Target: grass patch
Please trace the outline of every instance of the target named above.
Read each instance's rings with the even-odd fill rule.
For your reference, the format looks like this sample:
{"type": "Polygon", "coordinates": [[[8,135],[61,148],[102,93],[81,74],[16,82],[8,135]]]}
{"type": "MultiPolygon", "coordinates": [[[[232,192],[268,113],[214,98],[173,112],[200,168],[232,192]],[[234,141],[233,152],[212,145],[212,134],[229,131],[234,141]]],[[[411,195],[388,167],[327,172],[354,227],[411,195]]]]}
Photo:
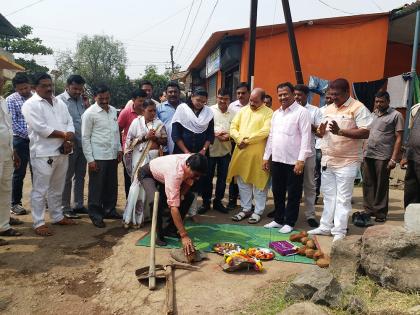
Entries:
{"type": "Polygon", "coordinates": [[[385,314],[389,315],[394,314],[402,314],[412,307],[420,304],[420,294],[415,292],[411,293],[403,293],[383,288],[367,277],[360,277],[351,293],[351,294],[355,295],[362,299],[365,303],[370,314],[385,314]]]}
{"type": "MultiPolygon", "coordinates": [[[[396,315],[407,314],[407,310],[417,305],[420,305],[420,293],[403,293],[384,288],[378,285],[367,277],[360,277],[357,281],[354,287],[350,290],[345,292],[342,301],[341,307],[336,309],[328,309],[328,313],[335,315],[345,315],[349,313],[344,310],[350,296],[357,296],[365,303],[367,310],[367,314],[377,314],[396,315]]],[[[239,314],[266,315],[277,314],[295,302],[284,300],[284,292],[289,282],[272,282],[268,287],[258,291],[253,302],[238,312],[239,314]]]]}
{"type": "Polygon", "coordinates": [[[289,282],[272,282],[269,287],[259,290],[255,297],[254,301],[245,308],[239,311],[239,314],[265,315],[271,315],[276,314],[290,305],[294,303],[284,300],[284,293],[287,286],[289,282]]]}

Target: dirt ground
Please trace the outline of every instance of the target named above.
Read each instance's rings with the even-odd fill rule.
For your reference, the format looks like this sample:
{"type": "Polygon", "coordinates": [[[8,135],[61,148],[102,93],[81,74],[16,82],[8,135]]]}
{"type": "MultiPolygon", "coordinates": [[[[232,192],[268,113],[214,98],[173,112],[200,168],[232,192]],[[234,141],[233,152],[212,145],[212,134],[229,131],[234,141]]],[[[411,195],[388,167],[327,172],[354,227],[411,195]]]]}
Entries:
{"type": "MultiPolygon", "coordinates": [[[[18,228],[25,236],[9,239],[11,245],[0,247],[0,313],[10,314],[162,314],[165,297],[164,283],[157,290],[151,291],[137,282],[134,272],[139,267],[148,266],[149,248],[135,246],[135,242],[149,230],[149,224],[141,230],[126,232],[119,221],[106,221],[107,225],[106,229],[96,229],[85,215],[76,226],[53,227],[55,235],[48,238],[37,237],[31,229],[31,215],[19,216],[26,223],[18,228]]],[[[230,274],[224,273],[218,265],[222,258],[215,254],[209,254],[210,259],[201,263],[199,271],[176,270],[175,275],[176,305],[178,314],[200,314],[235,313],[242,309],[253,297],[258,290],[277,280],[287,280],[293,275],[306,271],[309,265],[272,261],[264,264],[265,269],[264,273],[244,272],[230,274]]],[[[403,224],[402,191],[392,189],[390,193],[390,211],[388,225],[399,225],[403,224]]],[[[199,216],[201,222],[231,223],[230,216],[210,211],[207,215],[199,216]]],[[[117,209],[123,211],[125,201],[122,172],[120,168],[119,196],[117,209]]],[[[361,188],[355,186],[354,197],[354,210],[360,210],[362,205],[361,188]]],[[[157,263],[165,263],[169,257],[169,250],[157,249],[157,263]]],[[[30,182],[28,177],[25,182],[24,195],[24,206],[29,209],[30,182]]],[[[329,252],[332,237],[319,237],[323,251],[329,252]]],[[[301,210],[301,216],[297,225],[297,229],[308,229],[301,210]]],[[[349,224],[350,234],[362,234],[364,230],[349,224]]],[[[270,196],[266,212],[273,210],[273,201],[270,196]]],[[[321,215],[322,205],[317,205],[317,215],[321,215]]],[[[261,226],[270,220],[265,217],[260,224],[261,226]]]]}

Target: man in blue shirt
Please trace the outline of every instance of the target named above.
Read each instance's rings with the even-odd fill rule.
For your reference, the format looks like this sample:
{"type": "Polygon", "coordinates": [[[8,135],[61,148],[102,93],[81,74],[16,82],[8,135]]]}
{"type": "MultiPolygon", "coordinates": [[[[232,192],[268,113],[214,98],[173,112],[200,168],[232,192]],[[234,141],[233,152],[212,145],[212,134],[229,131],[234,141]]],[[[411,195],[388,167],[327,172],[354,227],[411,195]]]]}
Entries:
{"type": "Polygon", "coordinates": [[[166,131],[168,135],[168,143],[164,150],[166,154],[171,154],[174,148],[174,144],[171,137],[172,127],[172,118],[175,112],[177,107],[180,103],[180,89],[179,85],[175,82],[170,82],[166,87],[166,93],[167,101],[160,104],[157,108],[157,115],[160,120],[164,123],[166,131]]]}
{"type": "Polygon", "coordinates": [[[13,78],[12,82],[15,92],[6,98],[7,106],[12,119],[13,139],[13,147],[21,160],[20,166],[13,171],[12,189],[11,212],[16,215],[23,215],[27,213],[26,209],[22,205],[22,193],[23,183],[26,173],[27,166],[30,160],[29,147],[29,140],[26,122],[22,114],[21,108],[24,102],[32,96],[30,81],[28,77],[25,73],[19,73],[13,78]]]}

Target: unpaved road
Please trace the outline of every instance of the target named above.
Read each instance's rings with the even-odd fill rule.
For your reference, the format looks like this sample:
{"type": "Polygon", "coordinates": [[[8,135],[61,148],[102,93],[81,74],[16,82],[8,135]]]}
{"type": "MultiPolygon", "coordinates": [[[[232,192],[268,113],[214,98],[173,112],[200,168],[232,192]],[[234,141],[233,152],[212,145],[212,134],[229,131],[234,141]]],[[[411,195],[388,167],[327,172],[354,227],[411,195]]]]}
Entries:
{"type": "MultiPolygon", "coordinates": [[[[149,226],[137,231],[126,232],[117,221],[106,221],[108,228],[100,229],[93,227],[86,216],[79,221],[77,226],[52,227],[57,234],[48,238],[37,237],[32,231],[30,215],[18,217],[26,223],[18,229],[24,233],[23,237],[9,239],[11,245],[0,247],[0,313],[11,314],[161,314],[163,310],[165,291],[162,284],[153,293],[138,283],[134,274],[135,269],[148,265],[149,248],[134,246],[135,242],[148,231],[149,226]]],[[[201,263],[201,270],[196,272],[180,270],[175,272],[177,314],[228,314],[240,310],[255,294],[261,288],[276,280],[286,280],[295,274],[307,271],[308,265],[272,261],[264,265],[266,269],[264,273],[244,272],[229,274],[223,273],[218,265],[222,258],[214,254],[209,254],[210,259],[201,263]]],[[[402,190],[392,190],[390,194],[390,206],[389,225],[403,224],[402,190]]],[[[230,215],[224,215],[211,211],[208,215],[199,217],[204,222],[231,223],[230,215]]],[[[169,250],[157,249],[157,263],[165,263],[169,256],[169,250]]],[[[124,206],[123,180],[120,171],[120,179],[118,209],[122,210],[124,206]]],[[[354,210],[361,210],[361,188],[355,187],[354,210]]],[[[25,185],[24,198],[24,206],[29,208],[30,182],[27,178],[25,185]]],[[[319,237],[324,251],[329,251],[331,237],[319,237]]],[[[364,230],[350,225],[350,234],[361,234],[364,230]]],[[[301,216],[297,228],[307,229],[306,223],[301,216]]],[[[271,197],[266,212],[271,211],[273,206],[271,197]]],[[[317,209],[318,216],[323,208],[320,204],[317,209]]],[[[260,224],[264,224],[269,220],[265,218],[260,224]]]]}

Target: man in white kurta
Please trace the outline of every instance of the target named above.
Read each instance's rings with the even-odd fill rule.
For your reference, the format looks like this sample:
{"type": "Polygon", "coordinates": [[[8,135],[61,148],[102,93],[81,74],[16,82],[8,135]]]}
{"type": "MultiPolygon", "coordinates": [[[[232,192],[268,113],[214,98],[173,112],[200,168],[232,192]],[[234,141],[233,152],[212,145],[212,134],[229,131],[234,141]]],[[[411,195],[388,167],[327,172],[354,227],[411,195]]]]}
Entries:
{"type": "MultiPolygon", "coordinates": [[[[6,101],[0,96],[0,236],[18,236],[22,234],[10,227],[10,209],[9,204],[11,196],[12,186],[12,176],[14,163],[13,162],[13,152],[12,145],[13,135],[11,119],[7,109],[6,101]]],[[[5,80],[0,72],[0,92],[5,81],[5,80]]],[[[8,244],[5,240],[0,239],[0,246],[8,244]]]]}
{"type": "Polygon", "coordinates": [[[33,185],[31,195],[31,200],[33,224],[36,234],[43,236],[48,236],[52,235],[52,231],[45,225],[45,213],[46,201],[48,201],[48,211],[53,224],[64,225],[70,225],[75,223],[70,219],[64,218],[62,210],[62,196],[68,164],[68,155],[72,150],[72,143],[74,135],[74,128],[72,119],[65,104],[60,100],[56,98],[52,95],[52,81],[50,76],[44,72],[35,76],[34,81],[35,89],[36,93],[22,105],[22,112],[27,123],[30,142],[30,154],[33,173],[33,185]]]}

